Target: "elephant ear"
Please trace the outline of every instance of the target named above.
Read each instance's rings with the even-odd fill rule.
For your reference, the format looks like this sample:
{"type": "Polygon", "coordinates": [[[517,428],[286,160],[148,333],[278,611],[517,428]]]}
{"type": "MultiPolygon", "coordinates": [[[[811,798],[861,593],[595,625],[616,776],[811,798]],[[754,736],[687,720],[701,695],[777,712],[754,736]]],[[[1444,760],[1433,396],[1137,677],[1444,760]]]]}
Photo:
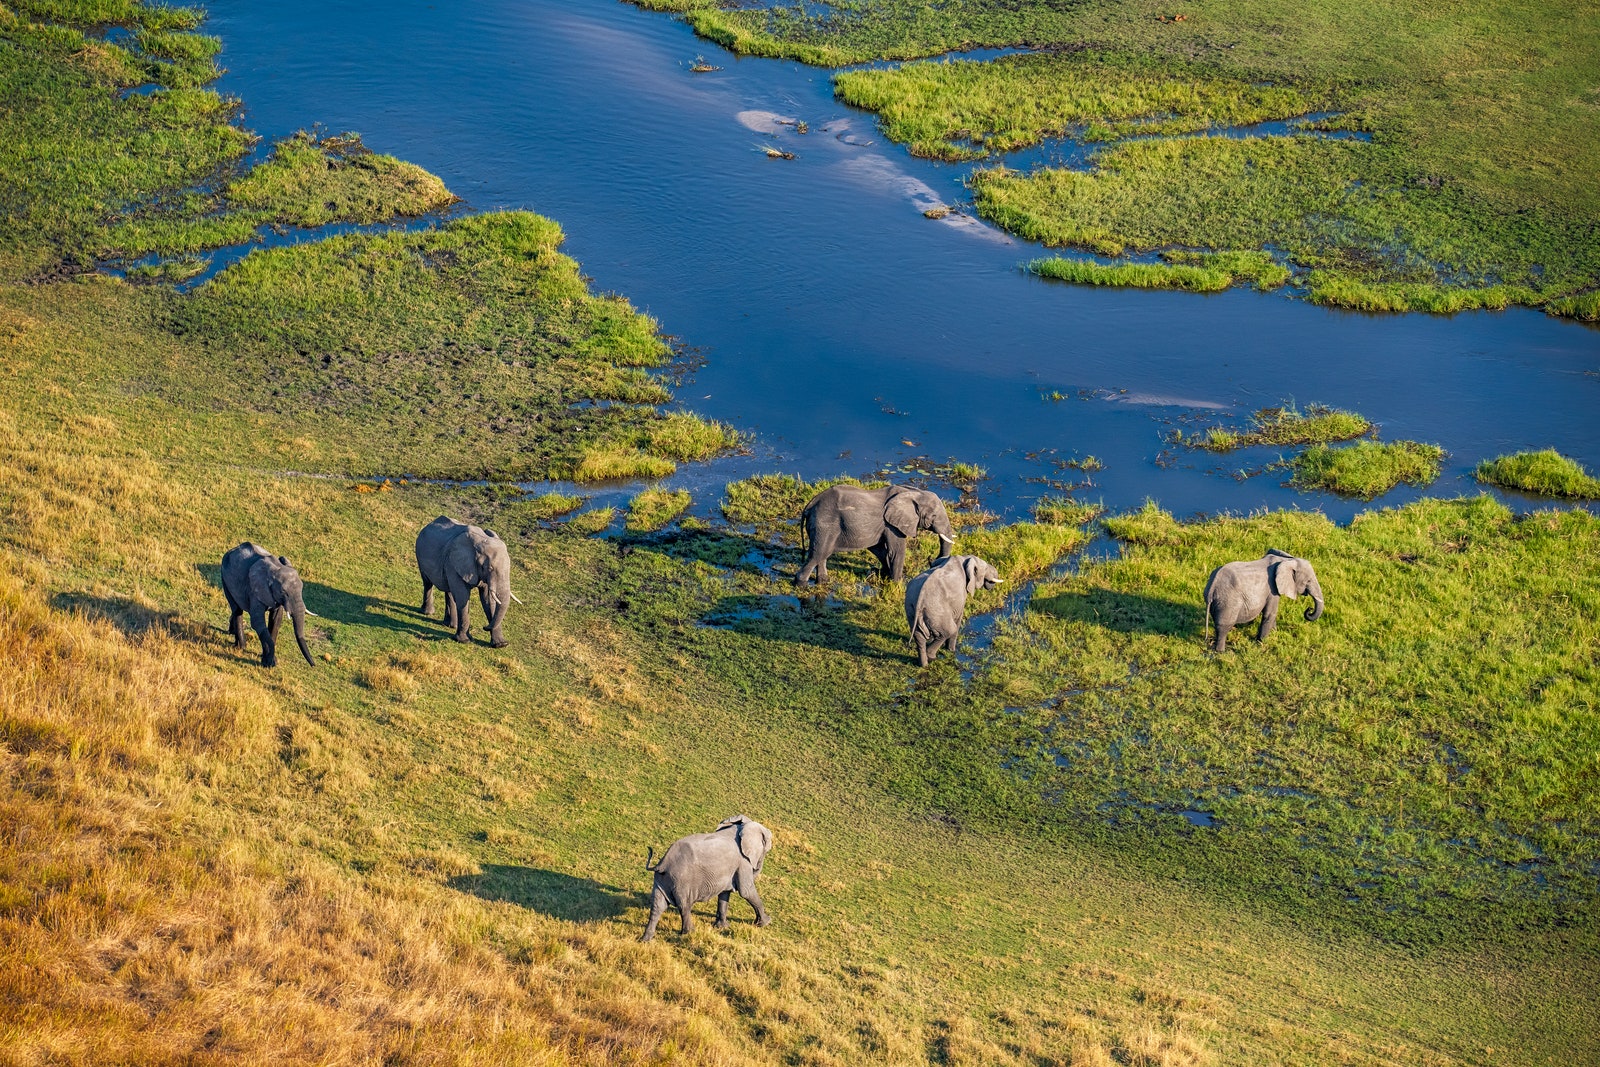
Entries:
{"type": "Polygon", "coordinates": [[[1291,557],[1271,565],[1269,569],[1269,579],[1275,594],[1288,599],[1294,599],[1298,597],[1296,573],[1299,561],[1291,557]]]}
{"type": "Polygon", "coordinates": [[[962,558],[962,569],[964,574],[966,594],[970,596],[983,587],[985,577],[981,560],[974,556],[967,556],[962,558]]]}
{"type": "Polygon", "coordinates": [[[753,864],[756,860],[752,856],[753,849],[745,841],[745,831],[747,825],[755,825],[749,817],[741,814],[727,818],[717,825],[716,831],[720,831],[731,827],[736,829],[736,843],[741,854],[753,864]]]}
{"type": "Polygon", "coordinates": [[[884,522],[899,536],[909,539],[916,534],[918,527],[918,512],[911,493],[899,493],[890,497],[884,507],[884,522]]]}

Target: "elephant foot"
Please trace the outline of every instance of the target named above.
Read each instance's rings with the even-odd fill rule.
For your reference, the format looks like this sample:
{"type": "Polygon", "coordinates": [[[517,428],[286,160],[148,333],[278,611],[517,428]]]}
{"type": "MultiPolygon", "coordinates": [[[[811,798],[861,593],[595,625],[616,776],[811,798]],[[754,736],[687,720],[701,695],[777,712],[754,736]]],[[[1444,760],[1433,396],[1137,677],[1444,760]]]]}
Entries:
{"type": "Polygon", "coordinates": [[[276,657],[263,657],[260,664],[265,668],[274,668],[277,664],[276,657]]]}
{"type": "Polygon", "coordinates": [[[495,638],[491,640],[490,644],[492,648],[502,648],[507,646],[508,642],[502,638],[495,638]]]}
{"type": "Polygon", "coordinates": [[[764,927],[769,926],[772,920],[770,914],[765,914],[758,917],[756,923],[757,927],[764,927]]]}
{"type": "Polygon", "coordinates": [[[459,643],[470,644],[471,640],[470,633],[464,632],[457,632],[454,636],[454,640],[459,643]]]}
{"type": "Polygon", "coordinates": [[[648,931],[641,936],[640,941],[642,943],[646,943],[651,942],[654,938],[654,931],[648,931]]]}
{"type": "Polygon", "coordinates": [[[717,930],[725,930],[731,927],[731,923],[727,920],[722,920],[714,923],[713,928],[717,930]]]}

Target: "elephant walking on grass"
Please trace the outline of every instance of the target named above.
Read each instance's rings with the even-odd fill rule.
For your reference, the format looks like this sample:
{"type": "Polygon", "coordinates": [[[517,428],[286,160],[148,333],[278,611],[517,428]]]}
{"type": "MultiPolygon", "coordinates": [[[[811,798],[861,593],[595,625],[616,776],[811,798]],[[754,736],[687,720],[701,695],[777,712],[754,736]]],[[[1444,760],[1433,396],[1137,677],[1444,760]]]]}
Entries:
{"type": "Polygon", "coordinates": [[[933,530],[941,540],[939,557],[948,557],[954,544],[952,528],[942,500],[934,492],[898,485],[871,490],[838,484],[817,494],[802,510],[801,521],[808,548],[807,558],[795,578],[796,585],[806,585],[814,572],[819,583],[828,580],[827,561],[834,552],[867,549],[879,560],[881,577],[902,580],[907,541],[923,530],[933,530]]]}
{"type": "Polygon", "coordinates": [[[715,928],[724,930],[729,925],[728,906],[732,892],[738,892],[756,909],[756,926],[765,927],[771,920],[754,885],[773,841],[769,829],[743,815],[737,815],[724,820],[713,833],[688,835],[671,844],[659,863],[652,865],[653,847],[647,854],[646,869],[655,873],[650,916],[641,941],[652,941],[659,921],[669,906],[680,911],[683,935],[690,934],[693,924],[691,909],[697,903],[716,897],[718,901],[715,928]]]}
{"type": "Polygon", "coordinates": [[[1226,650],[1226,638],[1232,627],[1260,616],[1256,640],[1260,642],[1273,632],[1276,624],[1280,597],[1290,599],[1309,594],[1314,600],[1304,613],[1306,621],[1317,621],[1324,609],[1323,594],[1311,562],[1271,548],[1261,559],[1228,563],[1213,571],[1205,588],[1204,597],[1208,623],[1215,626],[1214,650],[1220,653],[1226,650]]]}
{"type": "Polygon", "coordinates": [[[967,597],[981,589],[994,587],[1003,581],[994,567],[977,556],[953,555],[938,561],[907,584],[905,596],[905,610],[911,637],[917,647],[920,666],[926,667],[943,647],[954,653],[964,618],[967,597]]]}
{"type": "Polygon", "coordinates": [[[506,645],[501,626],[508,603],[512,598],[509,583],[509,556],[504,542],[492,531],[456,521],[441,515],[421,530],[416,541],[416,559],[423,586],[422,614],[431,616],[433,611],[433,591],[436,586],[445,590],[444,625],[456,628],[455,641],[470,642],[469,603],[471,591],[476,589],[490,629],[491,646],[498,648],[506,645]]]}
{"type": "Polygon", "coordinates": [[[245,647],[243,615],[249,612],[251,625],[262,645],[261,664],[268,668],[276,666],[276,640],[283,614],[288,611],[297,643],[308,664],[315,666],[304,637],[304,618],[309,613],[304,605],[302,579],[284,556],[275,557],[260,545],[245,542],[230,550],[221,559],[221,580],[231,613],[228,629],[240,651],[245,647]]]}

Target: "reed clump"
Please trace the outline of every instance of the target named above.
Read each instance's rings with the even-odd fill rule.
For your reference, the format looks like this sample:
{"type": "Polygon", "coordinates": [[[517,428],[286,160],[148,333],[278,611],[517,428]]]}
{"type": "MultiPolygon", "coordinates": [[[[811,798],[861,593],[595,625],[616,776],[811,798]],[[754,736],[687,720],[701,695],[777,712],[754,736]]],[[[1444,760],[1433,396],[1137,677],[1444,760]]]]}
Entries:
{"type": "Polygon", "coordinates": [[[1577,462],[1551,449],[1515,453],[1481,461],[1474,472],[1478,481],[1536,495],[1585,499],[1600,499],[1600,478],[1593,477],[1577,462]]]}
{"type": "Polygon", "coordinates": [[[1320,489],[1369,500],[1386,493],[1402,483],[1425,487],[1438,477],[1445,452],[1435,445],[1403,440],[1391,442],[1362,441],[1350,446],[1332,448],[1325,444],[1315,444],[1292,461],[1292,485],[1306,489],[1320,489]]]}

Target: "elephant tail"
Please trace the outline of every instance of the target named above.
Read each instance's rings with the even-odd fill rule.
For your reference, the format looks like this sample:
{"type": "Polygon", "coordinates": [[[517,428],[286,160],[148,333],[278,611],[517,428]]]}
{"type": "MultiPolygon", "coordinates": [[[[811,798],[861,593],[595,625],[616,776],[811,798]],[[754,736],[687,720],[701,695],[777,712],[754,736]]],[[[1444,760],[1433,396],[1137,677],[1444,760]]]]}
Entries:
{"type": "Polygon", "coordinates": [[[1211,585],[1209,582],[1205,592],[1203,612],[1204,610],[1203,628],[1204,640],[1209,642],[1209,631],[1212,615],[1213,594],[1211,585]]]}
{"type": "Polygon", "coordinates": [[[653,861],[653,845],[647,847],[647,862],[644,870],[654,872],[659,868],[659,863],[653,861]]]}

